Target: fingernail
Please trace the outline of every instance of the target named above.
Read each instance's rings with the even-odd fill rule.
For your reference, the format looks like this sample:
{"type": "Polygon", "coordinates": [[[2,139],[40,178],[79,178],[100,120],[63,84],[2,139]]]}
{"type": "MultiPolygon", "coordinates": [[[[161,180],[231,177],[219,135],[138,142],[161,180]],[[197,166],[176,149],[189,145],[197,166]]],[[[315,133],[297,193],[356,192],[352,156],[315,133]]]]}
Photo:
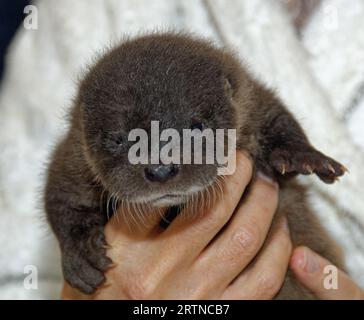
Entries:
{"type": "Polygon", "coordinates": [[[277,182],[270,177],[266,175],[260,171],[258,171],[257,176],[258,177],[264,181],[272,185],[277,186],[277,182]]]}
{"type": "Polygon", "coordinates": [[[320,268],[320,263],[318,258],[316,255],[316,254],[311,251],[306,249],[305,251],[306,259],[305,259],[306,261],[305,268],[304,268],[306,272],[311,273],[317,272],[320,268]]]}

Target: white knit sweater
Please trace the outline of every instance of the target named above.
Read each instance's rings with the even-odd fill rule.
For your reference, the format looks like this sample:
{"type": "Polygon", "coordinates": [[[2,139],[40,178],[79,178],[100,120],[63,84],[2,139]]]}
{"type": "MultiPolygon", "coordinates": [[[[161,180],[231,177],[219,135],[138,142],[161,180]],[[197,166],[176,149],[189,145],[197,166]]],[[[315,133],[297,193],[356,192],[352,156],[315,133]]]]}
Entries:
{"type": "Polygon", "coordinates": [[[171,28],[192,31],[213,39],[219,44],[233,47],[260,78],[274,88],[300,121],[315,146],[345,164],[351,171],[338,184],[327,186],[312,177],[301,177],[302,182],[312,185],[312,202],[324,224],[344,249],[350,274],[364,287],[364,202],[363,191],[364,171],[360,169],[364,159],[364,40],[361,33],[364,28],[364,2],[360,0],[325,0],[318,11],[303,31],[302,42],[298,39],[286,12],[275,0],[103,0],[63,1],[45,0],[35,3],[39,14],[38,31],[20,28],[9,50],[6,72],[0,94],[0,246],[0,298],[58,298],[61,280],[59,253],[56,243],[45,222],[41,201],[41,191],[44,180],[44,169],[51,146],[65,130],[63,117],[75,92],[75,80],[82,69],[103,48],[113,43],[125,35],[134,35],[142,31],[171,28]],[[39,277],[38,290],[26,290],[23,285],[25,265],[36,265],[39,277]]]}

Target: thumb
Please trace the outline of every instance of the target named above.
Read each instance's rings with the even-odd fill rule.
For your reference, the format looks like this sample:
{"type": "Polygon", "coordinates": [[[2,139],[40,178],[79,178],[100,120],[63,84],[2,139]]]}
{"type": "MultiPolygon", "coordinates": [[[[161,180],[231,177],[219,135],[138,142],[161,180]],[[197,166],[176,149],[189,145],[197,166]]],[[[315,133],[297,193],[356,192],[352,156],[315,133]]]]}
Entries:
{"type": "Polygon", "coordinates": [[[334,266],[327,260],[317,254],[307,247],[297,247],[293,252],[290,263],[290,267],[298,280],[308,289],[320,299],[329,300],[352,299],[364,299],[364,293],[354,281],[348,277],[345,273],[334,266]]]}

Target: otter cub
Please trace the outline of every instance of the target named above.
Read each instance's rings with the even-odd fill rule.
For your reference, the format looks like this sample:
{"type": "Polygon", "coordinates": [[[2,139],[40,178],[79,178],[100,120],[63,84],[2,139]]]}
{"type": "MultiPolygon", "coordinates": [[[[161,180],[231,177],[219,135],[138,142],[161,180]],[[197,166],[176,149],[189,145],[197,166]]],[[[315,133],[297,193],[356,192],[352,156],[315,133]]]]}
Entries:
{"type": "MultiPolygon", "coordinates": [[[[180,131],[185,128],[235,128],[237,133],[237,149],[247,151],[255,164],[255,168],[278,180],[281,186],[280,203],[276,216],[287,215],[294,245],[305,244],[342,267],[336,248],[306,205],[304,189],[290,178],[297,174],[315,174],[326,183],[332,183],[346,171],[342,165],[318,151],[310,144],[299,124],[275,95],[252,77],[234,55],[205,41],[181,34],[166,33],[148,35],[127,41],[103,56],[90,70],[82,81],[70,115],[70,127],[68,133],[56,148],[50,163],[45,193],[45,207],[49,222],[60,244],[64,278],[71,285],[86,293],[92,293],[104,280],[104,272],[112,262],[106,255],[103,229],[110,211],[104,212],[108,199],[113,196],[129,203],[139,204],[147,202],[156,207],[179,205],[217,180],[217,165],[196,165],[183,164],[172,170],[163,166],[156,167],[140,164],[132,165],[128,160],[128,151],[131,145],[128,139],[128,132],[135,128],[142,128],[149,132],[152,120],[159,121],[161,129],[172,128],[180,131]]],[[[285,283],[276,298],[312,298],[310,294],[298,285],[288,272],[285,283]]]]}

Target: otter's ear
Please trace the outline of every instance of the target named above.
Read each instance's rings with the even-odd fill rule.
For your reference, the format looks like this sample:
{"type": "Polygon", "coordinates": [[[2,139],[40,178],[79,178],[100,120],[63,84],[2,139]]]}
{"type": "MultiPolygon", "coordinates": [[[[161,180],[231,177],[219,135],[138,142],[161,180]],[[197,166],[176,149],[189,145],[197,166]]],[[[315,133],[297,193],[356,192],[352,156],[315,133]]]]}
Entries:
{"type": "Polygon", "coordinates": [[[233,97],[233,89],[230,82],[228,78],[224,77],[223,82],[224,86],[224,90],[226,94],[226,96],[232,99],[233,97]]]}

